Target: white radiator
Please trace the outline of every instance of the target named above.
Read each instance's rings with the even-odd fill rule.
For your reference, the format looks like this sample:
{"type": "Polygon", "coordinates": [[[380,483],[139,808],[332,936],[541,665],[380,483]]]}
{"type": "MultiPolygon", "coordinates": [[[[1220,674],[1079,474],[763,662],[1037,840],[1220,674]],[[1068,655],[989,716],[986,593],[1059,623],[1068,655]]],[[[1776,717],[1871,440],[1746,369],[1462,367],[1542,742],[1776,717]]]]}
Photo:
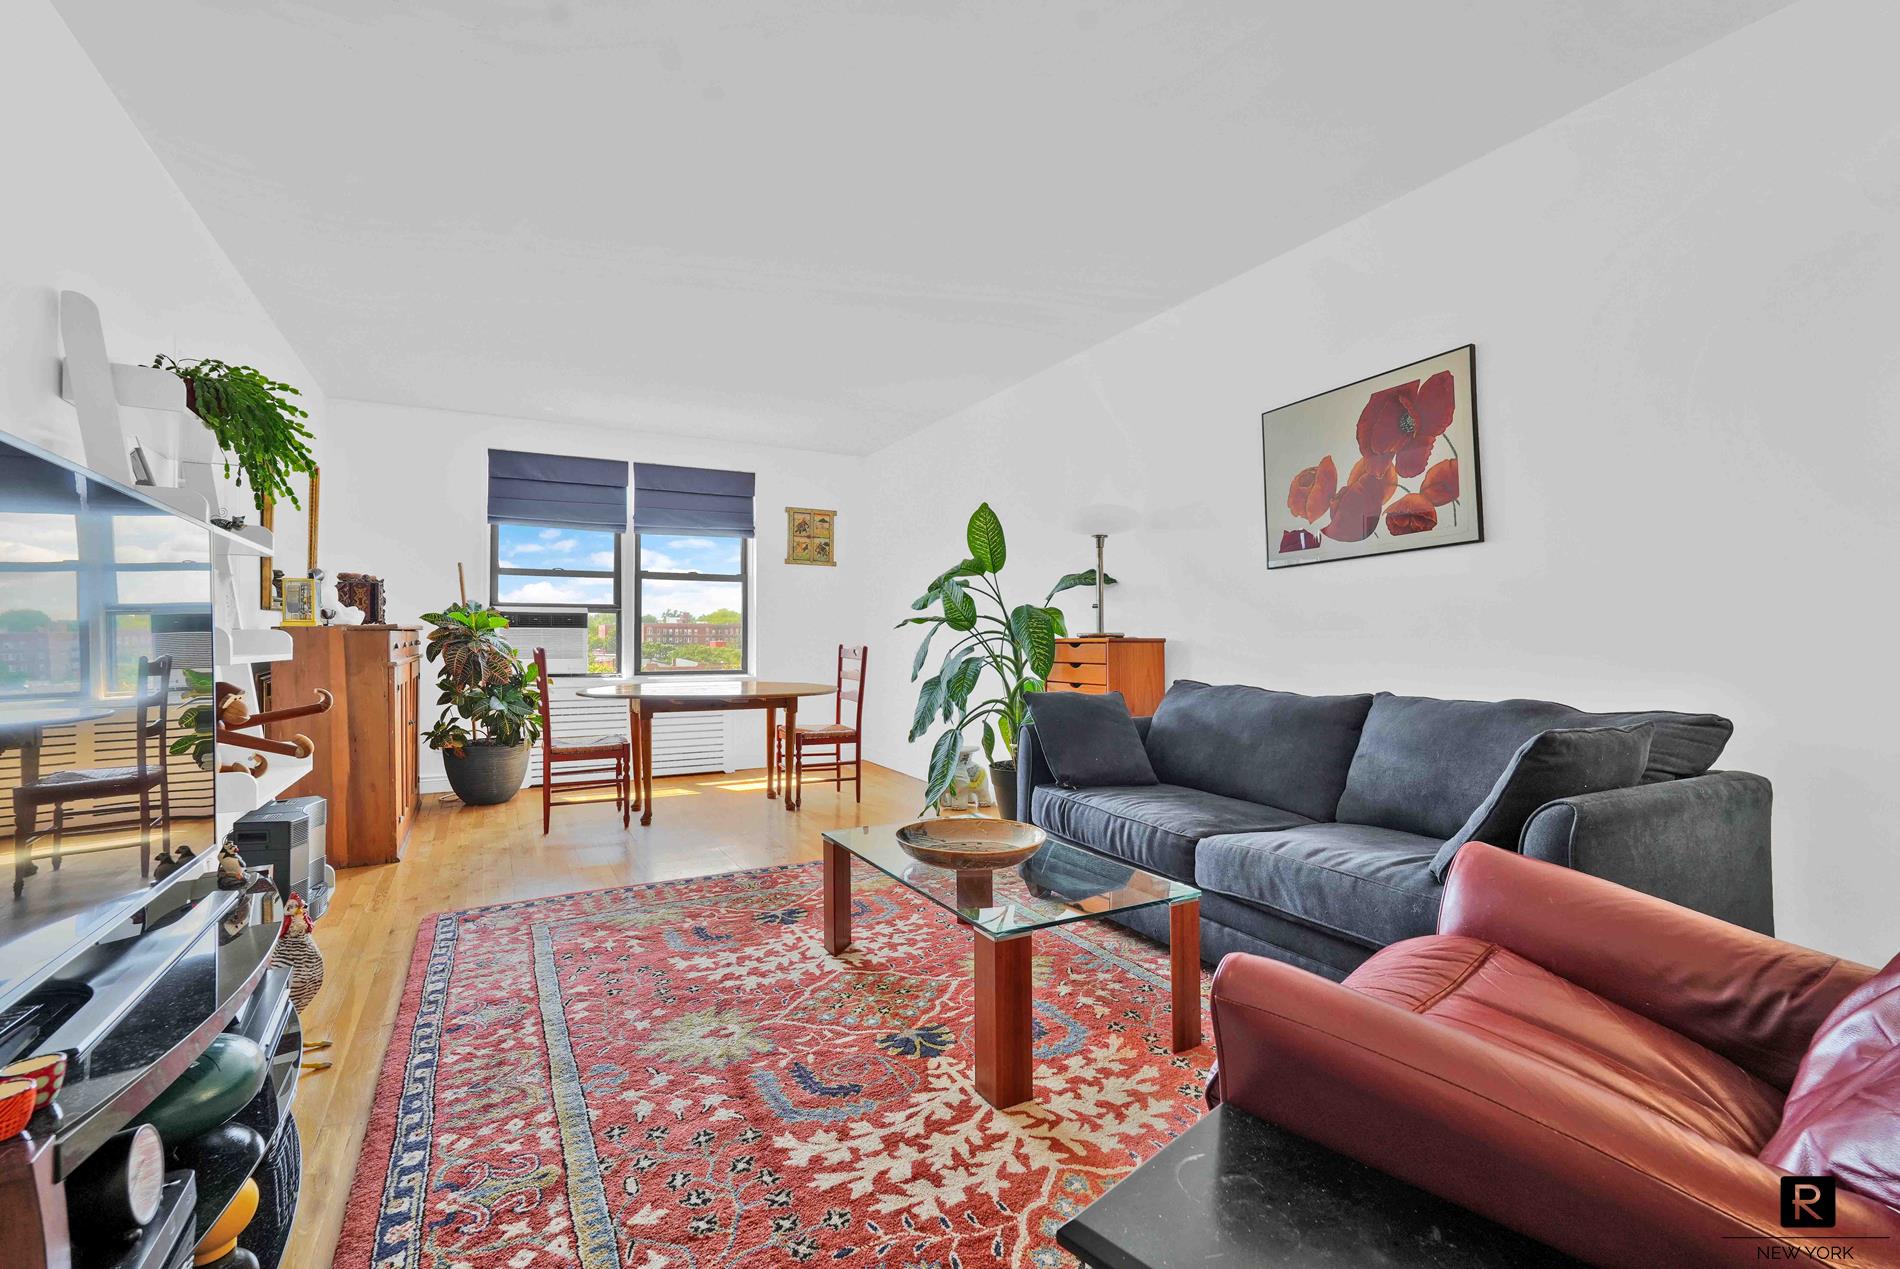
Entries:
{"type": "MultiPolygon", "coordinates": [[[[663,713],[654,719],[652,746],[654,776],[729,771],[726,746],[726,713],[722,712],[663,713]]],[[[551,704],[557,737],[564,743],[576,743],[598,738],[624,739],[629,735],[627,703],[622,699],[579,697],[579,684],[557,682],[551,704]]],[[[541,755],[538,743],[530,761],[530,786],[538,786],[541,780],[541,755]]],[[[556,779],[588,769],[583,763],[563,764],[556,779]]],[[[610,764],[600,763],[599,768],[606,770],[610,764]]]]}

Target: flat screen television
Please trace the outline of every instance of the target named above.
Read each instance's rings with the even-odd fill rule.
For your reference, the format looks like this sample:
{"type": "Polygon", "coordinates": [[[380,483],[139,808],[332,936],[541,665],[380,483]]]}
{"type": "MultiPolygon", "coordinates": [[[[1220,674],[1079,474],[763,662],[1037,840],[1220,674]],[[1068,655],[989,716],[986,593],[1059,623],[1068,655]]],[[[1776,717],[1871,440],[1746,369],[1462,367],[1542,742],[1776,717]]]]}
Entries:
{"type": "Polygon", "coordinates": [[[209,696],[214,671],[211,530],[138,493],[0,433],[0,884],[0,1024],[8,1006],[70,956],[128,924],[183,850],[200,857],[216,848],[214,753],[209,696]]]}

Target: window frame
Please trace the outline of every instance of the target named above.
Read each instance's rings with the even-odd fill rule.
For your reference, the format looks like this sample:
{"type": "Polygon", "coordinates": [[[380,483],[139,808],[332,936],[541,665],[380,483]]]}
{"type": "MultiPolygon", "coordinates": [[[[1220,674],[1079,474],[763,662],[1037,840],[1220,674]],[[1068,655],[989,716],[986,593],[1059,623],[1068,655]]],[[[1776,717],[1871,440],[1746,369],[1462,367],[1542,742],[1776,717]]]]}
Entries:
{"type": "Polygon", "coordinates": [[[634,560],[633,575],[634,587],[635,675],[660,677],[741,678],[751,676],[751,609],[750,576],[753,539],[741,535],[699,534],[687,530],[658,532],[630,530],[633,541],[634,560]],[[643,646],[644,612],[643,582],[648,579],[666,581],[738,582],[740,586],[741,656],[740,666],[685,670],[646,670],[638,649],[643,646]],[[735,574],[647,571],[642,568],[641,539],[645,536],[672,537],[710,536],[735,536],[740,544],[739,572],[735,574]]]}
{"type": "Polygon", "coordinates": [[[491,521],[490,526],[490,602],[494,609],[555,612],[580,608],[588,613],[611,612],[617,616],[616,669],[608,672],[587,671],[581,674],[551,674],[550,677],[608,679],[626,677],[624,558],[625,532],[571,525],[575,532],[609,532],[614,540],[614,560],[611,570],[503,567],[500,562],[499,529],[505,525],[534,528],[547,526],[521,521],[491,521]],[[581,602],[541,603],[504,601],[500,597],[501,579],[506,576],[593,578],[610,577],[613,584],[613,603],[599,604],[581,602]]]}

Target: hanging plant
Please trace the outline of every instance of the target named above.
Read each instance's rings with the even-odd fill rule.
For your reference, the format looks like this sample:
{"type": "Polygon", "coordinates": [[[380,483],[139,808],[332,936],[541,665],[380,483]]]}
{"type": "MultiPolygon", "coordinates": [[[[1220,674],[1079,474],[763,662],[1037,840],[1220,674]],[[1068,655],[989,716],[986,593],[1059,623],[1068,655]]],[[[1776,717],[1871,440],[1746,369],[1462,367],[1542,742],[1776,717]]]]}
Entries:
{"type": "Polygon", "coordinates": [[[154,367],[171,371],[186,383],[188,408],[212,431],[225,458],[224,475],[230,478],[234,457],[241,471],[236,480],[240,487],[248,476],[253,498],[260,511],[271,501],[286,499],[294,506],[301,505],[290,483],[291,475],[311,472],[316,464],[307,443],[313,435],[302,421],[309,415],[288,398],[300,395],[297,388],[271,379],[253,368],[208,358],[180,362],[161,354],[152,363],[154,367]]]}

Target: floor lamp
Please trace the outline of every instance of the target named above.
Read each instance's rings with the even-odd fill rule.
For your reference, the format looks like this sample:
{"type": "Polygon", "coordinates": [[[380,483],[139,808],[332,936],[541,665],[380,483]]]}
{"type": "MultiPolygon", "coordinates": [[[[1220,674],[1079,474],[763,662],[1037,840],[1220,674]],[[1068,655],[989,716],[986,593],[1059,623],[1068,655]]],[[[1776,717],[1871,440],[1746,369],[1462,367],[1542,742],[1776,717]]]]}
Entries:
{"type": "Polygon", "coordinates": [[[1138,525],[1141,517],[1137,509],[1122,504],[1100,503],[1082,507],[1073,516],[1074,529],[1094,538],[1096,553],[1095,572],[1097,617],[1095,635],[1099,637],[1114,637],[1121,633],[1106,630],[1105,595],[1107,580],[1105,569],[1105,541],[1110,534],[1128,531],[1138,525]]]}

